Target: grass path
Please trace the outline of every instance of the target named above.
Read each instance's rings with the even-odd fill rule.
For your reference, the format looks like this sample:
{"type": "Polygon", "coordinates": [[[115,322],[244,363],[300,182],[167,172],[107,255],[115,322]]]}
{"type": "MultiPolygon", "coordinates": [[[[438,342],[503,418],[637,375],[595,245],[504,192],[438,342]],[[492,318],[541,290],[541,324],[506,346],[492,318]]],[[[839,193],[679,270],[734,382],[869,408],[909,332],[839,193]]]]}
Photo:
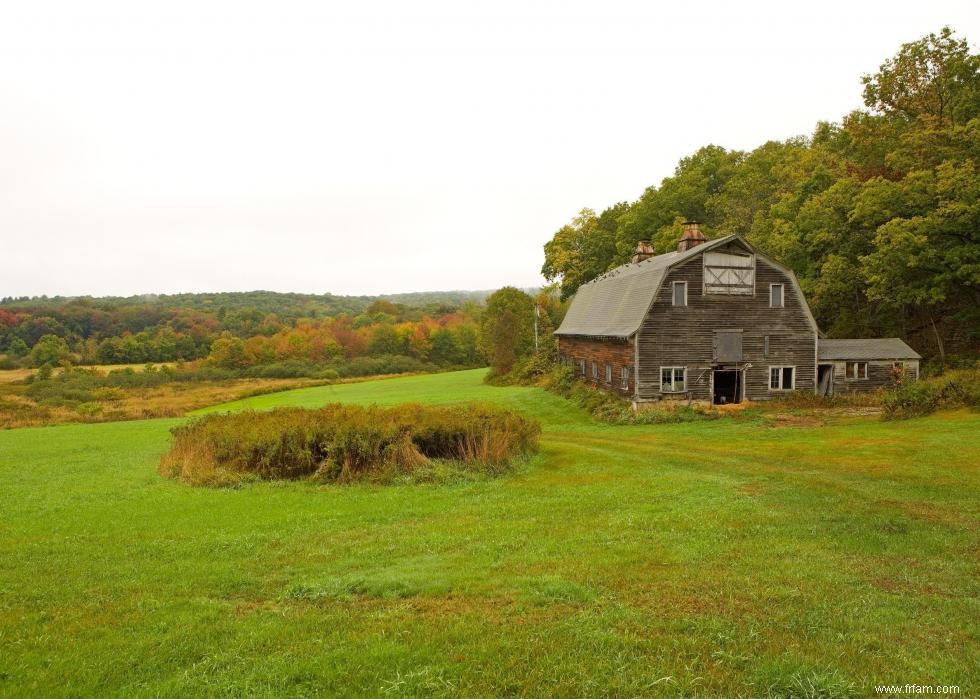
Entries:
{"type": "Polygon", "coordinates": [[[876,684],[957,684],[965,697],[978,692],[980,464],[980,416],[960,411],[897,424],[866,420],[811,429],[769,427],[726,420],[681,425],[616,427],[596,424],[566,402],[536,389],[487,387],[475,371],[312,388],[262,396],[208,410],[323,404],[334,400],[370,403],[488,401],[524,410],[544,424],[541,455],[509,477],[446,486],[332,487],[268,483],[236,490],[200,490],[159,478],[154,467],[175,419],[0,431],[0,695],[381,695],[867,696],[876,684]]]}

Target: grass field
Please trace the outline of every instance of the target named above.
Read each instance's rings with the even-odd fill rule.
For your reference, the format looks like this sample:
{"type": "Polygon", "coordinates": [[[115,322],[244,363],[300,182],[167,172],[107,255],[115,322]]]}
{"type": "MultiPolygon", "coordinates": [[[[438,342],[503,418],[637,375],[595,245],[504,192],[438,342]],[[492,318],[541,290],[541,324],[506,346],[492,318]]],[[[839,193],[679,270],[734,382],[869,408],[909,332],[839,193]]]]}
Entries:
{"type": "Polygon", "coordinates": [[[257,408],[342,401],[365,403],[488,401],[519,409],[543,422],[542,452],[517,472],[500,478],[433,486],[323,486],[272,482],[229,491],[194,488],[159,477],[155,467],[176,419],[0,430],[0,696],[366,695],[835,697],[873,695],[874,684],[959,685],[961,696],[975,696],[980,688],[978,534],[980,515],[980,416],[962,411],[891,424],[862,416],[817,428],[775,428],[759,421],[720,420],[678,425],[617,427],[595,423],[563,400],[536,389],[487,387],[475,371],[312,388],[252,398],[231,406],[257,408]]]}

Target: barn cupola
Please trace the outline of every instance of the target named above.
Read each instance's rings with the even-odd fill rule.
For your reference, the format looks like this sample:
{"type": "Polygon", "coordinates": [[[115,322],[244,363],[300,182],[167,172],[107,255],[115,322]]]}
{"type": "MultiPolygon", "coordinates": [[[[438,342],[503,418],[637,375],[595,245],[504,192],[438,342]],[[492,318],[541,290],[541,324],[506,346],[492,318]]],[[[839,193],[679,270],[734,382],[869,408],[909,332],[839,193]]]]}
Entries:
{"type": "Polygon", "coordinates": [[[652,247],[649,240],[639,240],[631,261],[635,263],[641,262],[655,255],[654,249],[652,247]]]}
{"type": "Polygon", "coordinates": [[[683,233],[681,238],[678,243],[677,251],[683,252],[706,242],[706,238],[700,230],[698,222],[691,221],[683,222],[683,233]]]}

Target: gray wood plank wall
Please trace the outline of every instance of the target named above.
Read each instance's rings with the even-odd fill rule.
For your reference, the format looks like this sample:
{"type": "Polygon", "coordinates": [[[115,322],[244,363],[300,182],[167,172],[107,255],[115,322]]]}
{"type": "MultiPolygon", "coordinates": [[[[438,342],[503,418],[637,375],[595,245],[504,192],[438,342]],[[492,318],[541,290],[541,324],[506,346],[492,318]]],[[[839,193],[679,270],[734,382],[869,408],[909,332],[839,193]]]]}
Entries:
{"type": "Polygon", "coordinates": [[[769,388],[769,367],[787,365],[796,367],[795,390],[814,391],[816,376],[815,346],[816,335],[809,321],[804,303],[788,275],[757,257],[754,296],[736,295],[702,294],[703,257],[698,255],[668,273],[638,335],[637,396],[641,401],[678,395],[660,396],[660,367],[665,366],[685,366],[688,370],[687,394],[679,397],[710,401],[713,360],[713,339],[715,330],[743,330],[743,365],[752,364],[745,372],[745,397],[755,400],[771,398],[774,394],[769,388]],[[688,285],[687,307],[672,306],[672,281],[686,281],[688,285]],[[770,308],[770,283],[784,283],[784,308],[770,308]],[[769,336],[769,354],[764,354],[765,336],[769,336]]]}

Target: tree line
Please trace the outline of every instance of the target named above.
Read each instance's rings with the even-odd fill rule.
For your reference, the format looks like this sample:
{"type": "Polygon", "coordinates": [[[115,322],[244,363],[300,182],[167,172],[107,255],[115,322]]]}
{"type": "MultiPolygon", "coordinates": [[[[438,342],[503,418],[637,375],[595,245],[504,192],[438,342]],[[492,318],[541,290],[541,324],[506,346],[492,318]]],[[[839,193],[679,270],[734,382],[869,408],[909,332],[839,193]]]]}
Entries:
{"type": "Polygon", "coordinates": [[[416,366],[476,366],[484,363],[478,335],[482,305],[469,299],[458,305],[436,300],[418,308],[381,299],[359,304],[360,312],[326,315],[327,308],[305,315],[311,308],[291,306],[286,295],[287,299],[278,313],[259,307],[241,306],[230,311],[224,306],[209,311],[172,305],[176,301],[123,303],[64,300],[56,303],[48,300],[8,302],[0,306],[0,362],[6,367],[75,364],[128,364],[200,360],[202,365],[237,370],[289,361],[300,361],[310,366],[334,365],[363,357],[402,356],[416,361],[416,366]]]}
{"type": "Polygon", "coordinates": [[[980,60],[967,41],[947,28],[904,45],[873,74],[862,77],[864,109],[853,111],[838,122],[819,122],[810,136],[768,142],[747,153],[709,144],[680,161],[673,174],[635,199],[614,204],[599,213],[585,208],[546,243],[543,276],[557,284],[562,298],[569,298],[580,285],[629,260],[638,240],[649,239],[659,254],[675,249],[684,220],[698,220],[709,239],[736,233],[795,271],[821,328],[830,337],[898,336],[940,363],[976,359],[980,324],[980,60]]]}

